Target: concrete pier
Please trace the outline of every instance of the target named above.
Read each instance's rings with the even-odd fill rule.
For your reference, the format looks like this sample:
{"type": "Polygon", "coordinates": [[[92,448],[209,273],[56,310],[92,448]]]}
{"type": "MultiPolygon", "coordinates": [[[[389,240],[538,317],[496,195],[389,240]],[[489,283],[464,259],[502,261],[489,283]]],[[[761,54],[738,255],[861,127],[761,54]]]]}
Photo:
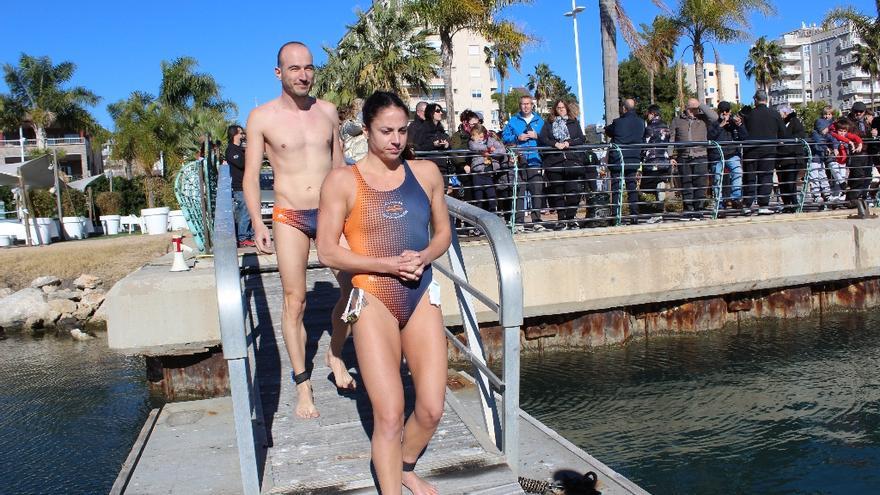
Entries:
{"type": "MultiPolygon", "coordinates": [[[[309,270],[306,323],[309,339],[306,354],[315,367],[312,372],[316,403],[322,416],[314,421],[295,418],[295,391],[290,379],[290,367],[280,330],[281,287],[278,273],[248,275],[245,293],[249,308],[248,318],[255,341],[255,360],[268,438],[261,459],[263,493],[376,493],[369,467],[370,452],[369,433],[372,422],[369,405],[361,382],[358,393],[339,394],[322,359],[329,343],[329,314],[337,294],[335,280],[327,269],[309,270]]],[[[231,402],[228,397],[168,404],[146,425],[118,482],[119,493],[144,494],[228,494],[240,492],[231,402]]],[[[437,485],[441,493],[519,494],[524,493],[501,453],[494,446],[481,426],[476,387],[452,372],[443,419],[416,471],[437,485]]],[[[601,492],[612,495],[646,493],[635,484],[565,440],[524,412],[521,416],[521,475],[541,484],[593,470],[599,476],[601,492]]],[[[344,354],[347,363],[356,369],[355,355],[349,344],[344,354]]],[[[403,373],[404,384],[410,382],[407,373],[403,373]]],[[[408,386],[409,409],[412,397],[408,386]]]]}

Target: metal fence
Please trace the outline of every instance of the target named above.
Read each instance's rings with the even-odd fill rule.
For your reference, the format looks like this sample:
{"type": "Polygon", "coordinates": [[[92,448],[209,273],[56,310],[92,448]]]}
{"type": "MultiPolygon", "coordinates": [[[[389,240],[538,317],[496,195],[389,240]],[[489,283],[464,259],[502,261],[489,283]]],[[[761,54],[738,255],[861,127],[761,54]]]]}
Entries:
{"type": "MultiPolygon", "coordinates": [[[[561,230],[668,221],[687,221],[749,215],[765,215],[855,207],[855,199],[864,198],[870,206],[878,201],[878,185],[880,181],[880,141],[866,140],[860,152],[833,150],[826,144],[800,139],[764,141],[695,142],[628,145],[600,144],[576,146],[562,150],[546,147],[512,147],[487,155],[464,150],[416,153],[419,157],[434,161],[445,175],[450,195],[493,213],[504,219],[512,233],[551,229],[561,230]],[[543,163],[527,162],[531,154],[539,155],[543,163]]],[[[463,233],[480,234],[475,228],[463,233]]]]}
{"type": "MultiPolygon", "coordinates": [[[[512,236],[498,216],[453,198],[447,198],[451,219],[471,225],[486,234],[494,258],[497,277],[498,301],[493,299],[470,283],[457,233],[453,237],[448,253],[449,268],[435,262],[434,267],[454,284],[463,327],[468,343],[466,347],[447,329],[447,337],[474,365],[474,375],[479,387],[484,421],[488,434],[507,457],[508,464],[514,472],[518,471],[518,447],[520,327],[523,321],[523,289],[519,258],[512,236]],[[493,311],[504,330],[503,380],[487,367],[480,335],[474,298],[493,311]],[[496,391],[503,398],[500,410],[495,400],[496,391]]],[[[219,169],[213,237],[214,262],[223,353],[228,365],[243,489],[244,494],[260,494],[260,482],[257,454],[266,439],[260,402],[259,383],[255,373],[253,353],[246,336],[245,309],[232,206],[231,178],[228,164],[222,164],[219,169]]]]}

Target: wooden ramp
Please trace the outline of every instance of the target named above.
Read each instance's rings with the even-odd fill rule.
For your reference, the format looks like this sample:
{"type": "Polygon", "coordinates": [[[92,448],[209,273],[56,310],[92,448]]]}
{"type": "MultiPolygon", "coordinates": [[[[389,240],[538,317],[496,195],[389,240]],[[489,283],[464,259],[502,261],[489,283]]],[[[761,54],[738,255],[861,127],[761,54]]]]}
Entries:
{"type": "MultiPolygon", "coordinates": [[[[314,269],[308,271],[306,328],[309,336],[306,359],[314,364],[312,379],[316,405],[322,415],[316,420],[303,420],[295,417],[295,389],[290,377],[290,365],[281,334],[281,313],[282,295],[279,274],[265,273],[246,276],[245,292],[255,333],[256,365],[268,435],[263,481],[264,493],[376,493],[370,469],[370,435],[372,420],[369,402],[361,382],[358,393],[339,394],[323,358],[329,344],[330,312],[338,294],[335,281],[328,269],[314,269]]],[[[443,494],[470,493],[499,495],[524,493],[502,455],[479,428],[462,417],[464,411],[449,391],[444,414],[436,433],[417,467],[417,473],[435,484],[443,494]]],[[[406,372],[402,369],[407,399],[407,412],[411,411],[413,394],[406,372]]],[[[350,342],[343,355],[347,364],[353,369],[354,353],[350,342]]]]}

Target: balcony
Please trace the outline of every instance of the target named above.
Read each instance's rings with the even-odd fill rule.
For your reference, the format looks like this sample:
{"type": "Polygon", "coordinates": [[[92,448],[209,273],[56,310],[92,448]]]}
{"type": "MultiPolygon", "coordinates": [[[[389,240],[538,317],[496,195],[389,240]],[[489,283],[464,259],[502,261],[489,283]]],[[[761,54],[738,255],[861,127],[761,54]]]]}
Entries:
{"type": "MultiPolygon", "coordinates": [[[[85,138],[81,137],[68,137],[64,138],[47,138],[46,144],[48,146],[84,145],[85,143],[85,138]]],[[[11,140],[0,140],[0,146],[8,147],[11,146],[21,146],[21,139],[13,139],[11,140]]],[[[33,147],[37,146],[37,139],[24,139],[24,147],[33,147]]]]}
{"type": "Polygon", "coordinates": [[[781,60],[788,62],[797,61],[801,61],[801,55],[799,51],[786,51],[782,53],[781,60]]]}
{"type": "Polygon", "coordinates": [[[781,72],[785,76],[800,76],[802,73],[800,66],[785,66],[781,72]]]}
{"type": "Polygon", "coordinates": [[[854,47],[855,44],[853,40],[842,40],[839,46],[839,50],[848,50],[854,47]]]}
{"type": "Polygon", "coordinates": [[[846,80],[861,79],[870,77],[868,74],[856,68],[851,68],[842,72],[839,76],[841,80],[846,80]]]}

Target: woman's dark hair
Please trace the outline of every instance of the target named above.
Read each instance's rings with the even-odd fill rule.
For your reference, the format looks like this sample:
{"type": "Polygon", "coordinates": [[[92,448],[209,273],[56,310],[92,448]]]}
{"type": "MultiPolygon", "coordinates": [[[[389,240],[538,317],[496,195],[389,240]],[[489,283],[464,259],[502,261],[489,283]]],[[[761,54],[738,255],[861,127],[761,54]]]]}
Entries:
{"type": "Polygon", "coordinates": [[[228,143],[232,144],[234,138],[242,128],[242,127],[236,124],[234,124],[227,127],[227,138],[228,143]]]}
{"type": "MultiPolygon", "coordinates": [[[[435,111],[439,109],[442,113],[442,106],[436,103],[431,103],[427,105],[425,112],[425,121],[432,125],[435,125],[433,118],[435,111]]],[[[441,121],[436,123],[436,126],[440,129],[436,129],[442,132],[446,132],[441,121]]]]}
{"type": "MultiPolygon", "coordinates": [[[[382,109],[390,107],[396,107],[403,111],[405,115],[409,116],[409,109],[399,97],[396,93],[389,92],[377,91],[367,98],[363,105],[362,112],[362,118],[365,127],[369,129],[375,117],[382,109]]],[[[405,146],[401,155],[402,159],[415,159],[414,153],[411,146],[405,146]]]]}
{"type": "Polygon", "coordinates": [[[369,128],[376,115],[383,109],[389,107],[396,107],[402,110],[405,115],[409,116],[409,109],[399,97],[396,93],[377,91],[368,97],[364,103],[362,111],[363,122],[366,127],[369,128]]]}

